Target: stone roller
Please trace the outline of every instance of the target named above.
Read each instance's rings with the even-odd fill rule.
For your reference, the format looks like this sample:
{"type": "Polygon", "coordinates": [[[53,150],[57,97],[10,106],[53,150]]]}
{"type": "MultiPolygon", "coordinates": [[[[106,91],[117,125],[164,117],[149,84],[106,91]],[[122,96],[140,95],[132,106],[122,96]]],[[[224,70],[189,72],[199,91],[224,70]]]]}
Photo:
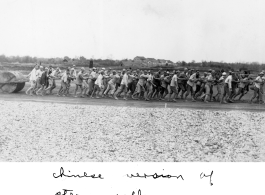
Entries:
{"type": "Polygon", "coordinates": [[[24,88],[26,82],[30,81],[24,75],[19,72],[13,71],[2,71],[4,72],[0,72],[0,92],[9,93],[16,93],[20,91],[24,88]]]}

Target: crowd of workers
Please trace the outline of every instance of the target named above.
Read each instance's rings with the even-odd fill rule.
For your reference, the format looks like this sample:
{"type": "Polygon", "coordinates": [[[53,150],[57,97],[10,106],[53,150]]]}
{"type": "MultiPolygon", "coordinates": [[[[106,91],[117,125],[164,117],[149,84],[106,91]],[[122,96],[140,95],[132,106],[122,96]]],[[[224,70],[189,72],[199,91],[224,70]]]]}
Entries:
{"type": "Polygon", "coordinates": [[[65,71],[61,71],[58,67],[54,69],[51,66],[47,67],[36,65],[28,76],[31,86],[26,92],[27,95],[43,95],[53,94],[52,92],[56,87],[56,80],[60,80],[61,85],[56,96],[69,96],[71,84],[75,85],[74,96],[77,97],[103,98],[107,97],[117,99],[122,98],[126,101],[128,98],[137,99],[142,99],[148,101],[152,100],[171,101],[177,101],[177,99],[184,99],[186,102],[189,95],[192,101],[200,100],[206,103],[210,101],[217,101],[221,103],[232,103],[236,100],[241,100],[243,96],[250,91],[253,91],[253,95],[249,100],[250,103],[256,102],[262,104],[264,103],[263,98],[263,87],[265,82],[264,71],[260,72],[256,77],[246,72],[235,71],[235,72],[230,71],[226,72],[223,70],[211,70],[201,73],[197,70],[185,68],[183,71],[175,70],[171,71],[155,70],[134,70],[130,69],[116,70],[101,68],[92,68],[87,70],[84,68],[77,72],[75,65],[68,67],[65,71]],[[80,89],[80,94],[76,94],[80,89]]]}

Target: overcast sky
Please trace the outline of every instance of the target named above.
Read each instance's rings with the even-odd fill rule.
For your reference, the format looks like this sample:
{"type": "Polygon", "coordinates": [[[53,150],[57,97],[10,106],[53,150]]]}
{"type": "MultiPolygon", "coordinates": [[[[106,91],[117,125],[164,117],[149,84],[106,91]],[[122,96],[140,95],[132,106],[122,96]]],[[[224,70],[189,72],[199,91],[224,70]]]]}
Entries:
{"type": "Polygon", "coordinates": [[[129,0],[27,0],[0,0],[0,54],[11,55],[27,55],[41,57],[61,57],[68,56],[72,58],[79,56],[83,56],[87,58],[110,58],[115,59],[132,58],[140,56],[171,60],[175,62],[184,60],[189,62],[193,60],[198,61],[204,60],[232,62],[265,62],[265,1],[261,0],[129,0]]]}

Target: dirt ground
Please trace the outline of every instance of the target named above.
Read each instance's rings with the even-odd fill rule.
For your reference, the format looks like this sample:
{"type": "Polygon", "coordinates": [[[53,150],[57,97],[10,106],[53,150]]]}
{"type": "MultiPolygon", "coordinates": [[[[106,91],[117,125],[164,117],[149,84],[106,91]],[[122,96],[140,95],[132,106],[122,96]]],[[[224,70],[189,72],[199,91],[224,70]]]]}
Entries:
{"type": "Polygon", "coordinates": [[[0,161],[53,162],[75,162],[79,161],[86,162],[92,161],[103,162],[115,161],[136,162],[169,162],[198,161],[202,162],[217,161],[237,162],[242,161],[265,161],[265,112],[234,111],[199,109],[162,108],[124,106],[106,105],[73,104],[8,100],[0,100],[0,122],[1,126],[0,135],[0,161]]]}

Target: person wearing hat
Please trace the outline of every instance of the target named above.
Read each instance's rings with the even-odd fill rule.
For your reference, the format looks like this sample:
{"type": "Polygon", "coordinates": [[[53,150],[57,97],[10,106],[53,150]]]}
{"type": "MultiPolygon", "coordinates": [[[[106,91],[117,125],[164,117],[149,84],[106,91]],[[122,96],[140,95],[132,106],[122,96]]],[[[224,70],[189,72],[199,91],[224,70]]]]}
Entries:
{"type": "Polygon", "coordinates": [[[254,94],[250,101],[250,103],[253,103],[253,101],[257,96],[257,94],[259,98],[258,99],[258,103],[262,103],[263,101],[263,93],[262,95],[263,89],[261,89],[264,83],[264,80],[261,78],[264,77],[264,73],[262,72],[260,72],[254,81],[254,94]]]}
{"type": "Polygon", "coordinates": [[[229,70],[229,74],[224,81],[223,93],[222,98],[220,103],[227,103],[227,101],[231,102],[230,96],[231,98],[232,84],[232,74],[234,74],[230,71],[229,70]]]}
{"type": "Polygon", "coordinates": [[[80,96],[81,97],[83,98],[84,97],[83,92],[84,89],[83,84],[84,78],[85,68],[83,67],[82,66],[81,70],[77,75],[76,80],[75,82],[76,86],[74,94],[74,97],[77,97],[76,93],[77,93],[78,89],[79,87],[81,91],[80,96]]]}
{"type": "Polygon", "coordinates": [[[239,71],[234,71],[236,72],[232,72],[232,90],[230,96],[230,102],[233,102],[233,97],[237,94],[236,90],[238,85],[240,81],[238,80],[240,80],[239,71]]]}

